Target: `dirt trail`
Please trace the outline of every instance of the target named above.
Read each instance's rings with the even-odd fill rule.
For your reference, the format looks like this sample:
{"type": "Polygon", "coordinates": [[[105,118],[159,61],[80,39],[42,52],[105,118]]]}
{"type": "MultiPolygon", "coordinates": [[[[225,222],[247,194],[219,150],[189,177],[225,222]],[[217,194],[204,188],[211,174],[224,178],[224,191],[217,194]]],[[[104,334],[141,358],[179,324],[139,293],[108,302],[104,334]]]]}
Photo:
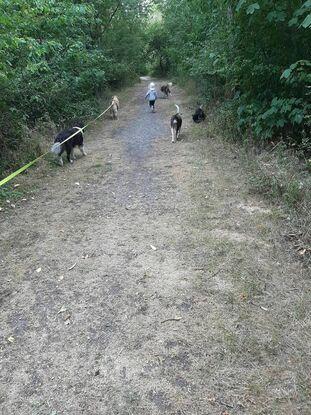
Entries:
{"type": "Polygon", "coordinates": [[[87,135],[88,156],[80,159],[72,166],[52,170],[40,184],[35,199],[19,203],[14,212],[1,214],[0,271],[0,412],[4,415],[74,415],[227,414],[308,414],[310,349],[308,345],[308,276],[301,263],[291,255],[282,235],[280,213],[249,194],[238,159],[218,141],[204,133],[203,126],[191,127],[188,99],[182,91],[174,89],[174,99],[158,101],[157,113],[151,115],[143,101],[146,84],[142,83],[126,91],[121,98],[120,121],[105,120],[87,135]],[[173,100],[182,105],[184,123],[180,143],[170,144],[169,116],[174,112],[173,100]]]}

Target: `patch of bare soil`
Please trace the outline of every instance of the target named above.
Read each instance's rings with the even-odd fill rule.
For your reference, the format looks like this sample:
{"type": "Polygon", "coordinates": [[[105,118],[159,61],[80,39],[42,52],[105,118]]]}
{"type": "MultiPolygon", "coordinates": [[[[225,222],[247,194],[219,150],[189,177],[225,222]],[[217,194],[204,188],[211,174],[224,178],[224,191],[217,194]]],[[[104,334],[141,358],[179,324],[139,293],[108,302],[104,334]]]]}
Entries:
{"type": "Polygon", "coordinates": [[[52,415],[208,414],[308,414],[310,398],[310,279],[299,258],[292,255],[284,237],[282,214],[248,193],[242,166],[224,145],[214,137],[207,136],[204,125],[192,127],[189,98],[175,87],[171,100],[159,99],[156,114],[151,114],[143,100],[147,80],[123,93],[119,121],[105,120],[87,134],[88,157],[78,159],[74,165],[33,171],[22,180],[35,182],[36,190],[32,199],[18,202],[12,212],[1,212],[0,270],[1,274],[0,303],[0,412],[4,415],[52,415]],[[181,140],[175,144],[170,143],[169,117],[174,113],[174,101],[181,105],[184,121],[181,140]]]}

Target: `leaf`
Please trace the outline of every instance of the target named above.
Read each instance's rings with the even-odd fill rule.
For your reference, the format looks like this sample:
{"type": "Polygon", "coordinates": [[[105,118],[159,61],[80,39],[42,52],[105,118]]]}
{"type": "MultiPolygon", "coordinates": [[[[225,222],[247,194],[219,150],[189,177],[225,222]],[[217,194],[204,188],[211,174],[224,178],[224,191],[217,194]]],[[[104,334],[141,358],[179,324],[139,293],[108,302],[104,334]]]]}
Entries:
{"type": "Polygon", "coordinates": [[[60,310],[59,309],[58,314],[63,313],[67,311],[67,308],[64,306],[62,306],[60,310]]]}
{"type": "Polygon", "coordinates": [[[267,19],[271,22],[284,22],[286,17],[286,13],[283,11],[273,11],[268,14],[267,19]]]}
{"type": "Polygon", "coordinates": [[[298,18],[294,17],[296,18],[293,18],[289,21],[288,26],[291,27],[298,24],[298,18]]]}
{"type": "Polygon", "coordinates": [[[290,76],[292,72],[293,71],[289,68],[285,70],[282,74],[281,79],[288,79],[290,76]]]}
{"type": "Polygon", "coordinates": [[[241,7],[246,3],[246,0],[240,0],[237,6],[236,7],[236,11],[240,11],[241,7]]]}
{"type": "Polygon", "coordinates": [[[304,118],[304,117],[303,113],[299,112],[301,113],[296,113],[293,119],[294,122],[298,124],[301,124],[304,118]]]}
{"type": "Polygon", "coordinates": [[[307,28],[311,26],[311,13],[309,14],[308,14],[304,20],[301,25],[302,27],[307,28]]]}
{"type": "Polygon", "coordinates": [[[252,14],[256,11],[254,10],[258,10],[260,9],[260,5],[258,3],[254,3],[252,4],[247,8],[246,13],[248,14],[252,14]]]}
{"type": "Polygon", "coordinates": [[[283,119],[279,119],[278,121],[277,119],[276,126],[278,127],[282,127],[280,128],[284,127],[285,123],[286,125],[286,121],[283,119]]]}
{"type": "Polygon", "coordinates": [[[11,337],[7,337],[9,338],[7,339],[9,343],[14,343],[15,342],[15,338],[13,336],[9,336],[11,337]]]}

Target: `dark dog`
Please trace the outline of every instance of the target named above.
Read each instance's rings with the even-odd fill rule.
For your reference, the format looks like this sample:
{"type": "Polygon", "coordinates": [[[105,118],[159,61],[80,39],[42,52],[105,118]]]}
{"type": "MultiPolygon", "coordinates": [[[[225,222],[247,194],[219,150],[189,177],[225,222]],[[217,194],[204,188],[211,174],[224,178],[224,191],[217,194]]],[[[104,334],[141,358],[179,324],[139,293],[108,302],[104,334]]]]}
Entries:
{"type": "Polygon", "coordinates": [[[164,95],[168,98],[169,95],[171,95],[170,84],[166,84],[166,85],[161,86],[161,93],[162,91],[164,95]]]}
{"type": "Polygon", "coordinates": [[[63,131],[58,134],[55,139],[51,151],[59,156],[59,163],[62,167],[63,163],[62,154],[66,150],[67,158],[69,163],[73,163],[74,159],[76,159],[74,155],[74,147],[79,147],[80,151],[81,151],[82,155],[86,156],[86,152],[84,150],[84,134],[82,129],[83,125],[82,123],[77,123],[76,126],[63,131]],[[68,141],[67,139],[75,133],[78,133],[72,137],[68,141]]]}
{"type": "Polygon", "coordinates": [[[204,112],[202,108],[202,105],[200,105],[199,108],[197,108],[192,118],[195,123],[199,123],[205,120],[206,117],[204,112]]]}
{"type": "Polygon", "coordinates": [[[179,137],[182,124],[182,118],[180,114],[180,110],[178,105],[175,104],[175,105],[177,109],[177,113],[171,118],[171,127],[172,139],[172,143],[174,143],[178,138],[179,137]]]}

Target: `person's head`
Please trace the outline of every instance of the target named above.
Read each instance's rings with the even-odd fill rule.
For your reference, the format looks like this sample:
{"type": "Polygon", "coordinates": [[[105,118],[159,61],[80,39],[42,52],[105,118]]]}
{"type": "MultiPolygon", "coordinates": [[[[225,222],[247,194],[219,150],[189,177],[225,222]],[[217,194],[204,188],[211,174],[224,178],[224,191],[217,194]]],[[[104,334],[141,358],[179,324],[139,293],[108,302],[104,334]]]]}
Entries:
{"type": "Polygon", "coordinates": [[[155,85],[152,81],[149,86],[150,89],[155,89],[155,85]]]}

